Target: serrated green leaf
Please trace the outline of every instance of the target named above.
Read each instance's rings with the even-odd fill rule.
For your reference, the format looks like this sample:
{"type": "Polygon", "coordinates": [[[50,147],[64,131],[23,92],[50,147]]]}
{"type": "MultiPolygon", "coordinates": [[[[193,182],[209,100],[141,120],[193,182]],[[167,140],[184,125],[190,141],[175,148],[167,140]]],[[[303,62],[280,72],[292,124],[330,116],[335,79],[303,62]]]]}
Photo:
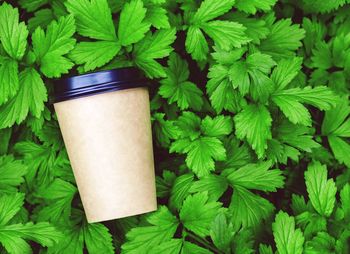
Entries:
{"type": "Polygon", "coordinates": [[[200,236],[204,237],[210,234],[210,226],[217,213],[221,206],[221,203],[212,201],[208,201],[208,192],[199,192],[201,193],[194,194],[187,197],[184,202],[180,212],[180,219],[184,226],[184,227],[200,236]]]}
{"type": "Polygon", "coordinates": [[[199,254],[213,254],[212,252],[208,250],[190,242],[186,241],[184,241],[182,251],[181,249],[181,254],[190,254],[194,253],[199,254]]]}
{"type": "Polygon", "coordinates": [[[23,176],[27,173],[27,167],[19,160],[14,160],[14,156],[3,156],[1,157],[0,158],[0,172],[1,176],[0,181],[0,190],[3,194],[16,192],[17,188],[16,187],[25,181],[24,180],[23,176]]]}
{"type": "Polygon", "coordinates": [[[209,116],[207,116],[202,120],[201,125],[201,129],[204,135],[214,137],[219,137],[225,135],[229,135],[232,131],[233,127],[233,123],[231,118],[227,116],[220,115],[213,118],[209,116]]]}
{"type": "Polygon", "coordinates": [[[73,49],[76,40],[71,37],[75,31],[75,25],[73,16],[71,15],[66,17],[62,17],[57,21],[52,21],[48,26],[45,33],[41,27],[38,27],[32,35],[33,47],[34,54],[36,55],[36,60],[40,65],[40,69],[44,75],[50,78],[56,77],[56,78],[61,76],[61,74],[66,74],[73,67],[73,63],[70,60],[63,56],[73,49]]]}
{"type": "Polygon", "coordinates": [[[143,2],[140,0],[133,0],[128,3],[125,3],[122,10],[120,14],[118,32],[118,37],[122,46],[126,46],[137,42],[141,40],[145,35],[145,34],[149,29],[151,23],[143,22],[146,15],[146,8],[143,7],[143,2]]]}
{"type": "Polygon", "coordinates": [[[186,163],[191,170],[199,177],[205,176],[210,174],[210,171],[215,171],[215,165],[214,160],[218,161],[222,161],[226,159],[226,152],[221,141],[217,138],[213,137],[201,137],[191,142],[186,152],[187,152],[186,163]]]}
{"type": "Polygon", "coordinates": [[[230,246],[233,239],[233,237],[235,233],[232,223],[227,221],[227,219],[224,213],[218,213],[218,214],[213,221],[211,225],[210,232],[210,236],[213,242],[218,249],[225,252],[225,253],[229,253],[230,251],[230,246]]]}
{"type": "Polygon", "coordinates": [[[44,108],[44,102],[47,101],[47,92],[44,84],[39,74],[35,69],[31,68],[27,68],[19,74],[19,78],[20,88],[18,94],[7,103],[0,107],[0,129],[12,126],[15,122],[19,124],[25,119],[29,111],[36,117],[39,118],[44,108]]]}
{"type": "Polygon", "coordinates": [[[162,29],[152,34],[151,32],[147,33],[145,38],[135,44],[133,54],[135,61],[136,65],[137,65],[146,72],[149,76],[153,78],[162,77],[166,76],[164,69],[155,59],[162,58],[169,55],[172,50],[171,44],[174,42],[175,38],[176,30],[174,29],[162,29]]]}
{"type": "Polygon", "coordinates": [[[221,197],[228,187],[228,183],[225,177],[216,175],[214,174],[210,174],[210,175],[200,178],[198,181],[192,182],[189,191],[191,193],[208,191],[209,201],[216,201],[221,197]]]}
{"type": "Polygon", "coordinates": [[[302,66],[302,61],[303,59],[299,57],[295,57],[293,58],[283,59],[279,61],[277,66],[273,71],[271,77],[276,87],[276,90],[281,90],[285,88],[296,76],[300,70],[302,66]]]}
{"type": "Polygon", "coordinates": [[[154,6],[147,6],[147,11],[146,16],[144,20],[146,23],[150,23],[151,24],[158,29],[164,28],[165,29],[169,29],[170,27],[169,19],[167,15],[167,10],[159,6],[158,6],[152,5],[154,6]]]}
{"type": "Polygon", "coordinates": [[[295,224],[294,217],[288,215],[287,213],[281,211],[275,216],[275,221],[272,225],[273,233],[277,248],[279,254],[302,254],[303,252],[304,237],[300,229],[295,229],[295,224]]]}
{"type": "Polygon", "coordinates": [[[32,32],[38,27],[46,28],[55,18],[53,11],[50,9],[41,9],[35,12],[33,17],[29,19],[28,24],[28,28],[30,32],[32,32]]]}
{"type": "Polygon", "coordinates": [[[48,0],[20,0],[18,1],[21,7],[25,9],[29,12],[31,12],[48,3],[48,0]]]}
{"type": "Polygon", "coordinates": [[[27,41],[28,31],[26,26],[24,22],[19,22],[19,13],[18,9],[13,7],[5,2],[0,7],[0,40],[4,49],[8,55],[12,58],[17,60],[21,60],[25,52],[27,45],[27,41]]]}
{"type": "Polygon", "coordinates": [[[284,186],[284,177],[279,169],[275,169],[269,170],[273,164],[269,161],[268,161],[257,164],[249,164],[234,171],[230,173],[229,172],[233,170],[227,170],[228,172],[227,178],[230,183],[234,186],[240,186],[249,189],[253,189],[265,191],[276,192],[276,189],[284,186]]]}
{"type": "Polygon", "coordinates": [[[201,24],[208,21],[218,17],[222,15],[228,11],[232,8],[235,2],[235,0],[225,0],[221,1],[215,0],[204,0],[196,12],[193,18],[192,22],[197,24],[201,24]]]}
{"type": "Polygon", "coordinates": [[[185,174],[176,178],[171,189],[171,191],[169,203],[169,207],[171,208],[173,207],[179,210],[182,207],[184,199],[188,196],[189,192],[190,189],[193,183],[194,175],[192,174],[185,174]]]}
{"type": "Polygon", "coordinates": [[[32,253],[31,249],[27,243],[23,240],[32,240],[39,243],[43,246],[52,246],[59,241],[62,236],[61,232],[57,231],[57,229],[46,222],[42,222],[35,224],[29,222],[25,224],[15,224],[4,226],[0,226],[0,241],[9,252],[16,253],[23,250],[27,253],[32,253]],[[19,246],[16,245],[19,244],[19,246]]]}
{"type": "Polygon", "coordinates": [[[237,0],[235,6],[238,10],[243,11],[250,14],[254,14],[259,10],[261,10],[265,12],[269,11],[274,5],[277,1],[278,0],[250,0],[252,1],[237,0]]]}
{"type": "Polygon", "coordinates": [[[241,225],[244,227],[254,227],[258,226],[261,221],[267,218],[271,214],[275,207],[267,200],[258,195],[256,195],[251,192],[243,187],[238,185],[234,187],[234,191],[229,208],[229,209],[232,214],[232,218],[231,220],[234,225],[235,229],[238,229],[241,225]],[[254,209],[251,208],[254,207],[254,209]]]}
{"type": "Polygon", "coordinates": [[[189,75],[187,62],[181,59],[176,53],[170,55],[168,62],[168,66],[169,66],[166,70],[167,78],[162,80],[161,81],[161,85],[159,89],[159,94],[164,98],[168,99],[168,102],[171,103],[177,102],[177,104],[181,110],[188,109],[186,108],[190,107],[196,110],[200,110],[203,104],[203,98],[202,100],[203,93],[195,84],[187,80],[189,75]]]}
{"type": "Polygon", "coordinates": [[[106,64],[112,60],[120,50],[121,46],[118,42],[112,41],[97,41],[95,42],[82,42],[78,43],[76,47],[70,52],[69,57],[77,64],[84,64],[84,71],[90,71],[102,66],[106,64]]]}
{"type": "Polygon", "coordinates": [[[307,242],[306,243],[305,249],[304,253],[307,254],[329,253],[333,252],[335,248],[335,239],[327,233],[325,232],[318,232],[316,236],[311,240],[307,242]]]}
{"type": "Polygon", "coordinates": [[[151,250],[155,248],[162,243],[171,240],[179,224],[176,217],[172,215],[169,211],[167,207],[161,206],[157,211],[149,215],[147,220],[152,226],[143,226],[134,228],[129,231],[126,236],[128,240],[121,246],[122,250],[122,253],[132,253],[136,254],[142,252],[151,253],[151,250]]]}
{"type": "Polygon", "coordinates": [[[73,14],[76,20],[77,30],[82,36],[85,36],[93,39],[111,41],[116,41],[117,38],[110,8],[109,8],[107,0],[69,0],[64,3],[69,12],[73,14]]]}
{"type": "Polygon", "coordinates": [[[186,42],[185,40],[186,51],[191,55],[194,60],[199,60],[197,61],[205,60],[209,51],[208,43],[207,42],[202,31],[197,27],[190,26],[187,32],[186,42]]]}
{"type": "Polygon", "coordinates": [[[201,27],[205,32],[207,34],[212,38],[217,46],[225,50],[229,50],[233,47],[240,47],[249,41],[248,37],[246,37],[245,32],[246,28],[242,25],[236,22],[234,22],[215,20],[217,21],[213,21],[206,23],[202,24],[201,27]]]}
{"type": "Polygon", "coordinates": [[[299,25],[292,23],[291,19],[282,19],[274,23],[270,28],[270,34],[267,35],[267,38],[262,40],[259,46],[259,48],[262,52],[272,56],[276,60],[292,56],[294,55],[294,51],[302,45],[300,41],[304,38],[305,32],[303,29],[299,28],[299,25]]]}
{"type": "Polygon", "coordinates": [[[181,250],[183,241],[182,239],[172,239],[169,241],[164,242],[152,249],[152,253],[157,254],[161,254],[165,253],[170,254],[179,254],[181,250]]]}
{"type": "Polygon", "coordinates": [[[96,223],[92,224],[88,224],[84,227],[83,228],[83,232],[86,246],[89,253],[93,254],[97,254],[102,252],[107,254],[111,254],[115,253],[114,248],[112,241],[112,236],[109,232],[107,228],[107,227],[100,223],[96,223]]]}
{"type": "Polygon", "coordinates": [[[335,201],[335,197],[337,190],[334,183],[333,179],[327,179],[327,169],[325,165],[323,165],[319,162],[314,162],[308,166],[308,170],[305,173],[305,179],[307,190],[310,200],[312,204],[315,209],[320,215],[328,217],[332,212],[334,207],[335,201]]]}
{"type": "Polygon", "coordinates": [[[37,196],[43,198],[46,202],[46,206],[38,212],[38,219],[41,221],[49,221],[56,222],[63,219],[68,221],[68,217],[70,216],[71,212],[71,203],[76,192],[77,192],[77,188],[71,184],[57,177],[49,186],[44,189],[39,190],[37,196]]]}
{"type": "Polygon", "coordinates": [[[14,60],[10,58],[4,57],[3,59],[0,55],[0,105],[4,104],[9,99],[15,96],[19,88],[19,81],[18,74],[19,74],[17,61],[14,60]]]}
{"type": "Polygon", "coordinates": [[[262,105],[248,105],[239,113],[234,117],[234,121],[236,130],[236,134],[239,139],[243,139],[246,138],[248,142],[256,152],[259,159],[264,156],[267,145],[267,140],[271,138],[271,130],[270,130],[272,119],[270,114],[266,107],[262,105]]]}
{"type": "Polygon", "coordinates": [[[24,197],[25,197],[24,193],[21,193],[17,192],[12,194],[6,195],[1,195],[0,198],[0,228],[4,225],[6,225],[15,215],[20,209],[22,206],[24,202],[24,197]]]}

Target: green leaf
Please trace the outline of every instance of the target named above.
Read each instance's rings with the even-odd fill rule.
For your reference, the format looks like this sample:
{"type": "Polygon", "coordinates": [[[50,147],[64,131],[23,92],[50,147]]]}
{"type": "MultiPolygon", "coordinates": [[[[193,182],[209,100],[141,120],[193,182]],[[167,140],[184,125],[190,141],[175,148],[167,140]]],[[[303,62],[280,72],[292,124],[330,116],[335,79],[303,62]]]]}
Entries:
{"type": "Polygon", "coordinates": [[[205,38],[203,33],[198,27],[190,26],[187,32],[186,42],[185,40],[186,51],[191,55],[193,59],[198,61],[205,60],[209,51],[208,43],[207,42],[205,38]]]}
{"type": "Polygon", "coordinates": [[[322,110],[328,110],[335,106],[338,100],[338,96],[334,94],[334,92],[329,88],[325,86],[320,86],[312,88],[308,86],[303,88],[294,88],[286,90],[276,92],[272,95],[272,99],[282,96],[286,100],[294,100],[314,106],[322,110]]]}
{"type": "Polygon", "coordinates": [[[93,39],[109,41],[116,41],[117,38],[110,8],[109,8],[107,0],[69,0],[64,3],[70,13],[74,14],[76,20],[77,30],[82,36],[88,37],[93,39]]]}
{"type": "Polygon", "coordinates": [[[0,129],[12,126],[15,122],[19,124],[25,119],[29,110],[35,117],[40,118],[41,113],[44,109],[44,102],[47,101],[47,92],[44,84],[39,74],[35,69],[31,68],[27,68],[19,74],[19,78],[20,88],[18,94],[6,104],[0,107],[0,129]]]}
{"type": "Polygon", "coordinates": [[[312,67],[313,67],[326,70],[332,66],[333,65],[332,60],[332,55],[330,47],[326,42],[322,41],[318,41],[315,46],[315,47],[312,51],[313,55],[311,58],[312,63],[312,67]]]}
{"type": "Polygon", "coordinates": [[[153,254],[161,254],[165,253],[170,254],[179,254],[182,248],[183,239],[170,239],[172,240],[168,241],[162,243],[154,248],[152,251],[153,254]]]}
{"type": "Polygon", "coordinates": [[[224,147],[221,141],[214,137],[200,137],[192,142],[185,152],[187,152],[186,163],[191,170],[199,177],[202,177],[210,174],[210,171],[215,171],[215,165],[214,160],[218,161],[222,161],[226,159],[226,152],[224,147]]]}
{"type": "Polygon", "coordinates": [[[312,129],[302,125],[295,125],[291,123],[288,121],[284,121],[279,125],[277,133],[277,139],[284,143],[303,151],[310,152],[313,150],[311,149],[321,147],[318,143],[313,140],[313,138],[312,133],[313,135],[312,129]]]}
{"type": "Polygon", "coordinates": [[[238,138],[242,140],[242,139],[246,138],[248,142],[256,152],[258,158],[262,158],[264,156],[267,145],[267,140],[271,138],[271,125],[272,119],[270,114],[266,107],[262,105],[258,105],[252,104],[253,105],[248,105],[239,113],[234,117],[234,121],[236,130],[236,134],[238,138]]]}
{"type": "Polygon", "coordinates": [[[84,70],[85,72],[93,70],[104,65],[112,60],[120,50],[121,46],[119,42],[111,41],[97,41],[95,42],[82,42],[78,43],[76,47],[70,52],[69,57],[77,64],[84,64],[84,70]]]}
{"type": "Polygon", "coordinates": [[[224,213],[218,213],[218,214],[213,221],[211,225],[210,232],[210,236],[215,246],[220,250],[226,253],[230,253],[230,245],[233,239],[234,234],[235,234],[232,223],[227,221],[227,219],[224,213]]]}
{"type": "MultiPolygon", "coordinates": [[[[284,186],[284,178],[281,171],[279,169],[275,169],[269,170],[273,164],[269,161],[268,161],[257,164],[249,164],[245,166],[233,171],[234,172],[228,174],[227,178],[234,187],[239,186],[249,189],[253,189],[265,191],[276,192],[276,189],[284,186]]],[[[230,168],[228,172],[232,171],[230,168]]]]}
{"type": "Polygon", "coordinates": [[[200,129],[201,121],[200,117],[193,113],[194,112],[184,111],[180,117],[177,120],[175,124],[178,126],[181,138],[184,138],[189,137],[192,141],[200,136],[200,129]]]}
{"type": "Polygon", "coordinates": [[[260,244],[259,245],[259,254],[273,254],[273,253],[272,249],[270,245],[260,244]]]}
{"type": "Polygon", "coordinates": [[[162,29],[152,34],[151,32],[147,33],[145,38],[135,44],[133,54],[136,65],[145,71],[147,75],[154,78],[166,76],[164,69],[155,59],[162,58],[168,56],[172,50],[171,44],[173,43],[176,37],[176,29],[162,29]]]}
{"type": "Polygon", "coordinates": [[[27,28],[24,22],[19,22],[19,14],[18,9],[13,7],[5,2],[0,7],[0,40],[4,49],[8,55],[12,58],[17,60],[21,60],[25,52],[27,44],[27,40],[28,32],[27,28]]]}
{"type": "Polygon", "coordinates": [[[64,218],[67,222],[71,212],[71,203],[76,192],[77,192],[77,188],[71,184],[57,177],[49,186],[43,189],[39,190],[37,196],[42,198],[46,200],[46,205],[38,212],[38,216],[39,220],[44,221],[49,221],[56,222],[64,218]]]}
{"type": "Polygon", "coordinates": [[[48,246],[52,246],[59,241],[62,236],[61,232],[57,231],[55,227],[46,222],[42,222],[35,224],[29,222],[25,224],[15,224],[4,226],[0,226],[0,241],[4,246],[10,253],[18,253],[18,249],[26,249],[26,253],[31,253],[29,245],[24,242],[24,240],[31,240],[39,243],[44,247],[48,246]],[[20,246],[16,246],[16,243],[20,243],[20,246]]]}
{"type": "Polygon", "coordinates": [[[159,6],[158,6],[152,5],[154,6],[147,6],[147,11],[146,16],[144,20],[146,23],[150,23],[153,26],[158,29],[164,28],[165,29],[169,29],[170,27],[169,20],[167,14],[167,10],[159,6]]]}
{"type": "Polygon", "coordinates": [[[10,156],[4,156],[0,157],[0,176],[1,174],[0,183],[0,192],[4,194],[8,193],[12,193],[17,191],[17,186],[24,182],[24,178],[23,177],[27,172],[27,167],[19,160],[15,160],[14,157],[9,155],[10,156]]]}
{"type": "Polygon", "coordinates": [[[43,5],[44,5],[49,2],[47,1],[49,0],[20,0],[18,1],[21,7],[25,9],[29,12],[31,12],[37,9],[43,5]]]}
{"type": "Polygon", "coordinates": [[[34,17],[30,18],[28,22],[28,28],[30,32],[33,32],[39,26],[43,28],[47,27],[55,18],[53,11],[50,9],[40,9],[34,13],[34,17]]]}
{"type": "Polygon", "coordinates": [[[292,25],[291,19],[282,19],[271,25],[270,29],[270,33],[267,38],[262,40],[259,48],[261,52],[272,56],[276,60],[293,56],[295,50],[302,46],[301,41],[304,38],[305,32],[303,29],[299,28],[299,25],[296,24],[292,25]]]}
{"type": "Polygon", "coordinates": [[[279,254],[302,254],[303,252],[304,237],[300,229],[295,229],[295,222],[294,217],[288,215],[287,213],[281,211],[275,216],[275,221],[272,226],[273,233],[277,248],[279,254]]]}
{"type": "Polygon", "coordinates": [[[316,236],[311,240],[307,242],[306,243],[305,249],[304,253],[307,254],[329,253],[335,252],[334,251],[336,242],[334,238],[327,233],[325,232],[318,232],[316,236]]]}
{"type": "Polygon", "coordinates": [[[279,96],[273,95],[272,97],[272,101],[278,106],[283,113],[290,121],[291,122],[295,124],[301,124],[305,126],[310,126],[312,125],[312,121],[311,116],[309,112],[305,106],[299,102],[297,98],[294,98],[290,96],[279,96]]]}
{"type": "Polygon", "coordinates": [[[348,98],[343,98],[338,101],[336,107],[328,111],[326,111],[324,119],[322,125],[322,134],[327,135],[329,144],[333,153],[335,157],[340,163],[344,163],[345,165],[350,166],[350,159],[348,155],[350,151],[350,144],[342,137],[349,137],[350,135],[349,129],[350,121],[348,117],[350,113],[350,107],[348,104],[348,98]]]}
{"type": "Polygon", "coordinates": [[[8,99],[13,98],[16,94],[19,88],[18,67],[18,62],[10,58],[4,57],[2,58],[0,55],[0,105],[1,105],[6,102],[7,102],[8,99]]]}
{"type": "Polygon", "coordinates": [[[271,78],[275,84],[276,88],[276,90],[281,90],[285,88],[297,75],[301,69],[303,59],[299,57],[295,57],[293,58],[281,59],[283,60],[279,61],[277,66],[273,71],[271,77],[271,78]]]}
{"type": "Polygon", "coordinates": [[[258,10],[261,10],[265,12],[269,11],[274,6],[277,1],[278,0],[252,0],[248,1],[242,0],[237,0],[235,6],[238,10],[251,14],[255,14],[258,10]]]}
{"type": "Polygon", "coordinates": [[[208,191],[209,201],[217,201],[224,193],[228,187],[228,184],[226,178],[224,177],[213,174],[210,174],[210,175],[200,178],[198,181],[192,182],[190,187],[189,192],[193,193],[200,192],[208,191]]]}
{"type": "Polygon", "coordinates": [[[216,215],[220,209],[222,203],[212,201],[208,201],[208,192],[200,192],[187,197],[184,202],[180,212],[180,219],[184,226],[184,227],[198,235],[202,237],[208,236],[210,233],[210,226],[216,215]]]}
{"type": "Polygon", "coordinates": [[[25,195],[22,193],[17,192],[9,195],[4,195],[0,196],[0,231],[2,226],[7,224],[19,211],[23,204],[25,195]]]}
{"type": "Polygon", "coordinates": [[[321,164],[321,163],[316,161],[309,165],[308,169],[305,173],[305,179],[307,190],[310,200],[312,204],[315,209],[320,215],[328,217],[332,213],[335,203],[335,197],[337,190],[333,179],[327,179],[327,170],[326,166],[321,164]]]}
{"type": "Polygon", "coordinates": [[[118,32],[118,37],[122,46],[126,46],[137,42],[141,40],[145,35],[145,34],[149,29],[151,23],[143,22],[146,15],[146,8],[143,7],[143,2],[140,0],[132,0],[128,3],[125,3],[122,10],[120,14],[118,32]]]}
{"type": "Polygon", "coordinates": [[[197,245],[187,241],[184,241],[183,243],[183,247],[181,253],[182,254],[194,254],[192,253],[201,254],[213,254],[212,252],[197,245]]]}
{"type": "Polygon", "coordinates": [[[173,236],[179,224],[177,218],[171,214],[167,207],[161,206],[157,211],[151,214],[147,217],[147,221],[152,225],[150,226],[144,226],[133,228],[126,234],[127,240],[121,247],[122,249],[122,253],[130,253],[134,254],[141,253],[152,253],[152,249],[155,248],[162,243],[171,239],[173,236]]]}
{"type": "Polygon", "coordinates": [[[192,187],[194,177],[193,174],[185,174],[176,178],[171,189],[171,192],[169,202],[169,207],[171,208],[175,208],[179,210],[182,207],[184,199],[188,196],[191,185],[192,187]]]}
{"type": "Polygon", "coordinates": [[[157,140],[161,145],[163,147],[169,147],[170,143],[171,143],[170,139],[177,139],[179,134],[179,130],[174,121],[165,120],[164,118],[165,114],[163,113],[156,113],[152,115],[153,119],[154,119],[153,126],[157,140]]]}
{"type": "Polygon", "coordinates": [[[193,82],[187,81],[189,76],[188,66],[187,62],[181,59],[176,53],[170,55],[168,62],[168,66],[169,66],[166,70],[167,78],[162,80],[161,81],[161,85],[159,89],[159,94],[164,98],[168,99],[168,102],[171,103],[177,102],[177,104],[181,110],[188,109],[186,108],[190,107],[196,110],[200,110],[203,104],[203,98],[202,100],[203,93],[193,82]]]}
{"type": "Polygon", "coordinates": [[[111,254],[115,253],[114,248],[112,241],[112,236],[109,232],[107,228],[107,227],[100,223],[95,223],[91,224],[87,224],[83,229],[84,237],[86,246],[89,254],[97,254],[102,252],[107,254],[111,254]]]}
{"type": "Polygon", "coordinates": [[[349,117],[350,113],[350,107],[347,98],[342,98],[342,99],[338,101],[336,107],[330,110],[326,111],[324,119],[322,125],[322,133],[325,135],[329,135],[331,134],[342,137],[350,137],[349,125],[350,123],[349,117]]]}
{"type": "Polygon", "coordinates": [[[247,28],[245,32],[245,33],[249,39],[250,38],[252,43],[259,44],[260,44],[261,39],[265,39],[269,33],[269,29],[266,26],[266,22],[262,19],[258,17],[256,18],[251,17],[248,15],[241,12],[237,12],[233,13],[231,11],[230,16],[230,20],[233,21],[237,22],[241,24],[245,27],[247,28]]]}
{"type": "Polygon", "coordinates": [[[218,137],[230,134],[232,132],[233,126],[232,117],[220,115],[213,118],[209,116],[207,116],[202,120],[201,125],[201,129],[203,134],[207,136],[214,137],[218,137]]]}
{"type": "Polygon", "coordinates": [[[192,22],[197,24],[201,24],[208,21],[218,17],[229,11],[233,6],[235,2],[235,0],[225,0],[221,1],[215,0],[205,0],[203,1],[202,1],[200,6],[196,12],[192,20],[192,22]]]}
{"type": "Polygon", "coordinates": [[[69,227],[62,233],[64,233],[64,237],[56,244],[50,248],[48,248],[48,253],[53,254],[59,254],[63,252],[67,252],[74,254],[83,254],[84,242],[84,237],[83,232],[80,227],[75,227],[73,228],[69,227]]]}
{"type": "Polygon", "coordinates": [[[74,17],[71,15],[64,17],[64,16],[59,19],[58,22],[52,21],[48,26],[45,34],[41,27],[38,27],[35,31],[32,36],[33,46],[33,50],[36,56],[36,60],[40,65],[40,69],[44,75],[50,78],[55,77],[59,77],[63,74],[66,74],[73,67],[73,63],[63,56],[73,49],[75,44],[75,39],[71,38],[75,31],[74,17]]]}
{"type": "Polygon", "coordinates": [[[269,201],[265,199],[260,196],[254,194],[248,190],[238,185],[234,187],[234,191],[229,208],[232,214],[232,218],[231,220],[234,225],[235,229],[239,229],[240,226],[247,227],[255,227],[259,225],[263,219],[265,219],[274,211],[274,207],[269,201]]]}
{"type": "Polygon", "coordinates": [[[207,34],[212,38],[217,46],[225,50],[229,50],[233,47],[239,47],[249,41],[249,37],[246,37],[245,32],[246,28],[242,25],[236,22],[216,20],[217,21],[213,21],[206,23],[202,24],[201,27],[205,32],[207,34]]]}

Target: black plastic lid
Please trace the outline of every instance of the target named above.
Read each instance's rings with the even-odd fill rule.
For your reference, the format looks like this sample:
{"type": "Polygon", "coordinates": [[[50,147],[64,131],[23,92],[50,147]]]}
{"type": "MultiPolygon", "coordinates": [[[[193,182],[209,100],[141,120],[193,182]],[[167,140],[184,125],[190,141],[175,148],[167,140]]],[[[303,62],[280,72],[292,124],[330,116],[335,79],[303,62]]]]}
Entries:
{"type": "Polygon", "coordinates": [[[148,81],[141,71],[136,68],[132,67],[125,67],[112,70],[102,71],[80,75],[58,80],[54,81],[53,92],[51,97],[50,95],[50,101],[53,103],[59,102],[76,98],[106,92],[126,89],[147,86],[149,85],[148,81]]]}

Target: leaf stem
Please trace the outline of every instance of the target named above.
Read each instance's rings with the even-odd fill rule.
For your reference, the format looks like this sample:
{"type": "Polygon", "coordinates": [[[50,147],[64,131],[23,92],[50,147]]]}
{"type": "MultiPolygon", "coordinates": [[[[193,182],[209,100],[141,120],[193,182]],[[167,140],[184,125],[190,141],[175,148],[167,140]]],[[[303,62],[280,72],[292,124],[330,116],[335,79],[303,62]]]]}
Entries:
{"type": "Polygon", "coordinates": [[[223,254],[223,252],[213,246],[206,240],[196,235],[189,231],[186,231],[187,235],[193,239],[194,240],[200,243],[208,249],[214,252],[214,253],[218,253],[223,254]]]}

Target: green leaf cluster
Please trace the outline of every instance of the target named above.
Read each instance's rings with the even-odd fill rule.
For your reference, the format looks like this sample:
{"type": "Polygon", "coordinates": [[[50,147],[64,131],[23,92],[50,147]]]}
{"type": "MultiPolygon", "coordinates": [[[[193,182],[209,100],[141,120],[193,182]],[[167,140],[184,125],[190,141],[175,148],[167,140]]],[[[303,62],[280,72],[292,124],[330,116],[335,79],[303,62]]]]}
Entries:
{"type": "Polygon", "coordinates": [[[349,104],[350,72],[350,0],[321,1],[301,0],[175,0],[2,0],[0,4],[0,253],[95,254],[103,253],[236,254],[299,254],[350,253],[350,108],[349,104]],[[53,80],[68,76],[129,66],[140,68],[153,83],[149,89],[157,186],[158,210],[152,213],[88,225],[54,110],[48,99],[53,80]]]}

